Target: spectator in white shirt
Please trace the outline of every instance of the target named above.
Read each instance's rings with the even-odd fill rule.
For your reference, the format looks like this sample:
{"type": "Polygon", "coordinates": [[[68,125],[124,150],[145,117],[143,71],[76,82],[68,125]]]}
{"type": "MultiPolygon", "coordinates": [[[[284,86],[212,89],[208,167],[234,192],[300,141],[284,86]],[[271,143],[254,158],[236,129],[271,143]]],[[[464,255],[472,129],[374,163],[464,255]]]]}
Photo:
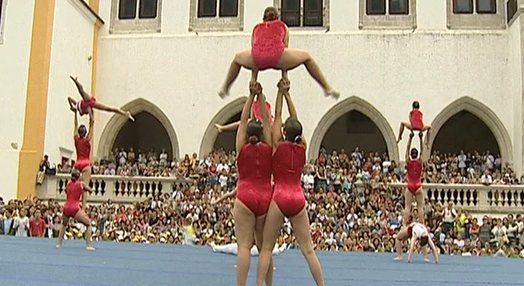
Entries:
{"type": "Polygon", "coordinates": [[[488,170],[485,170],[485,171],[481,178],[481,182],[482,184],[488,186],[486,185],[491,185],[493,183],[493,179],[491,175],[490,175],[488,170]]]}
{"type": "Polygon", "coordinates": [[[13,228],[15,231],[15,236],[27,237],[28,236],[29,224],[29,218],[25,215],[27,214],[27,210],[26,209],[22,209],[21,211],[20,209],[20,216],[15,218],[13,228]]]}

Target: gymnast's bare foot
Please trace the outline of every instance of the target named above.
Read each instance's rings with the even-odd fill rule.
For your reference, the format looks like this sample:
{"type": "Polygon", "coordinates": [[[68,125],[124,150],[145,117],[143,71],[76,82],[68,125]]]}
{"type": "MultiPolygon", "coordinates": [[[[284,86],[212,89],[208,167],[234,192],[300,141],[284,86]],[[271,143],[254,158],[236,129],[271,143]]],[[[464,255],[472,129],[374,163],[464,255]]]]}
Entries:
{"type": "Polygon", "coordinates": [[[325,90],[325,96],[328,97],[332,97],[337,100],[338,100],[340,96],[340,92],[339,92],[332,88],[325,90]]]}
{"type": "Polygon", "coordinates": [[[223,89],[221,89],[218,94],[219,94],[219,96],[223,99],[229,95],[229,90],[223,89]]]}
{"type": "Polygon", "coordinates": [[[91,246],[86,246],[86,249],[90,251],[94,251],[96,249],[91,246]]]}
{"type": "Polygon", "coordinates": [[[393,260],[398,261],[402,261],[403,259],[403,257],[402,256],[398,256],[393,260]]]}
{"type": "Polygon", "coordinates": [[[127,112],[126,113],[127,117],[133,122],[135,122],[135,119],[134,118],[129,111],[127,112]]]}
{"type": "Polygon", "coordinates": [[[63,246],[61,245],[56,245],[56,248],[59,249],[63,246]]]}
{"type": "Polygon", "coordinates": [[[423,257],[423,261],[427,263],[431,262],[430,261],[426,256],[424,259],[423,257]]]}
{"type": "Polygon", "coordinates": [[[223,126],[218,124],[215,124],[215,126],[218,130],[219,133],[223,132],[223,126]]]}

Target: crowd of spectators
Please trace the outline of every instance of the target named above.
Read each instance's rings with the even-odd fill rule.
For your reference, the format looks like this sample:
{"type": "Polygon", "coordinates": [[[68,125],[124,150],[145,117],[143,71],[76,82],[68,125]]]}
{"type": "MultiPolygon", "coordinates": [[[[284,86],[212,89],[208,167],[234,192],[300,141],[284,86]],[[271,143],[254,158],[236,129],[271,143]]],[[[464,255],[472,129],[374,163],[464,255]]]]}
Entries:
{"type": "MultiPolygon", "coordinates": [[[[232,212],[233,200],[229,199],[219,204],[212,201],[233,189],[236,184],[235,153],[218,150],[201,159],[194,154],[179,161],[170,161],[164,149],[159,155],[152,151],[145,154],[140,151],[125,151],[120,149],[93,166],[93,173],[108,175],[137,176],[171,176],[190,179],[178,187],[174,193],[152,198],[132,206],[116,205],[110,201],[100,205],[91,205],[88,211],[93,221],[94,240],[109,240],[122,242],[161,243],[183,244],[182,236],[184,228],[190,225],[196,230],[198,244],[223,244],[235,241],[232,212]]],[[[387,155],[371,153],[367,156],[357,148],[349,154],[343,150],[329,154],[325,150],[321,150],[319,157],[305,166],[302,181],[307,200],[313,240],[317,250],[393,252],[395,234],[401,226],[403,203],[402,189],[392,187],[390,183],[404,181],[404,167],[388,159],[387,155]]],[[[524,217],[519,214],[508,214],[504,219],[485,217],[480,222],[466,211],[454,208],[452,204],[431,203],[427,198],[424,207],[426,223],[432,231],[441,253],[453,255],[497,255],[509,257],[524,256],[524,217]]],[[[435,153],[427,163],[423,180],[427,182],[448,183],[517,184],[521,181],[510,168],[501,165],[501,160],[488,151],[483,154],[478,153],[453,155],[435,153]]],[[[37,198],[29,198],[23,201],[12,200],[0,210],[3,215],[0,232],[23,236],[34,236],[57,237],[61,217],[61,207],[58,202],[51,200],[45,202],[37,198]]],[[[277,243],[293,248],[296,244],[290,224],[286,222],[277,243]]],[[[81,238],[85,227],[71,220],[66,236],[71,239],[81,238]]],[[[62,166],[58,169],[63,172],[69,168],[62,166]]]]}

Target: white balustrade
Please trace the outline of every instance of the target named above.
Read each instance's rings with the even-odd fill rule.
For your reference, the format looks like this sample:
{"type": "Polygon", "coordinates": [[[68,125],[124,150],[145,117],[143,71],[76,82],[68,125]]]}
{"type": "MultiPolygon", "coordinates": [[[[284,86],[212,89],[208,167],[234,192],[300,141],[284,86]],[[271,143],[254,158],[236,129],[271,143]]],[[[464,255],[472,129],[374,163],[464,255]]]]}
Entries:
{"type": "MultiPolygon", "coordinates": [[[[493,214],[516,213],[524,212],[524,186],[516,185],[492,185],[488,186],[482,185],[454,184],[423,184],[425,195],[434,203],[440,203],[444,204],[451,202],[458,208],[475,213],[489,213],[493,214]]],[[[93,175],[91,182],[91,187],[93,191],[90,195],[89,201],[99,203],[111,200],[116,203],[130,204],[144,200],[155,195],[166,193],[172,193],[178,184],[192,183],[192,180],[182,180],[174,178],[139,177],[128,177],[93,175]]],[[[71,175],[65,174],[58,174],[54,176],[47,176],[44,182],[38,189],[38,197],[45,199],[54,199],[65,202],[66,186],[71,175]]],[[[398,188],[405,189],[406,185],[402,183],[390,184],[390,188],[398,188]]],[[[364,185],[357,184],[357,188],[364,185]]]]}

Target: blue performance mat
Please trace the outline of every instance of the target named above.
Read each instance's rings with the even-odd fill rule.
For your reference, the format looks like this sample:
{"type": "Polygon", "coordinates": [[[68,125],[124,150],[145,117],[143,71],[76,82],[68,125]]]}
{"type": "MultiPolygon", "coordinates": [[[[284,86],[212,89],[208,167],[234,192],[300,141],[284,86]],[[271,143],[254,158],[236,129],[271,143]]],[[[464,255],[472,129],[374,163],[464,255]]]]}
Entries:
{"type": "MultiPolygon", "coordinates": [[[[56,240],[24,238],[0,236],[0,285],[12,286],[62,285],[111,286],[185,285],[200,286],[208,285],[225,286],[236,285],[235,256],[217,253],[213,253],[210,247],[106,242],[94,242],[95,252],[85,251],[83,240],[65,241],[62,249],[55,249],[56,240]]],[[[327,286],[347,286],[352,285],[375,286],[440,285],[464,286],[495,285],[524,285],[524,260],[492,257],[471,257],[441,256],[441,264],[423,263],[421,255],[415,256],[412,264],[394,261],[395,254],[386,254],[346,252],[318,252],[327,286]]],[[[315,285],[306,262],[299,250],[289,250],[275,258],[276,267],[274,285],[299,285],[304,286],[315,285]]],[[[254,285],[257,262],[255,256],[252,260],[248,285],[254,285]]]]}

